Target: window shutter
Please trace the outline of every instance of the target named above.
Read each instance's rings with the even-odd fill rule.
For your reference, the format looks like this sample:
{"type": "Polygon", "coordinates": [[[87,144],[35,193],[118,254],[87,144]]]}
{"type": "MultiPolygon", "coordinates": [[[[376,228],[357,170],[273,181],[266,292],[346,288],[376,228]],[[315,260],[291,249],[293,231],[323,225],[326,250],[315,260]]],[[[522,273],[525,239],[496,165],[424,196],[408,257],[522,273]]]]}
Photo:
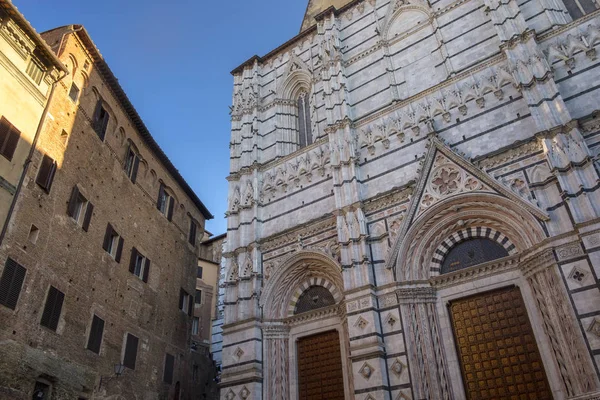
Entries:
{"type": "Polygon", "coordinates": [[[132,168],[133,168],[131,177],[131,181],[134,183],[136,183],[137,175],[139,167],[140,160],[139,157],[135,156],[134,159],[134,163],[132,168]]]}
{"type": "Polygon", "coordinates": [[[94,128],[97,130],[99,126],[100,114],[101,114],[102,106],[102,100],[98,100],[94,113],[93,121],[94,125],[94,128]]]}
{"type": "Polygon", "coordinates": [[[11,129],[11,125],[3,116],[0,120],[0,150],[4,148],[4,145],[7,141],[10,134],[11,129]]]}
{"type": "Polygon", "coordinates": [[[172,384],[173,380],[174,360],[174,356],[170,354],[166,354],[165,362],[165,366],[163,378],[163,381],[168,384],[172,384]]]}
{"type": "Polygon", "coordinates": [[[135,271],[135,266],[136,260],[138,253],[137,249],[134,247],[133,246],[132,250],[129,268],[129,272],[133,274],[135,271]]]}
{"type": "Polygon", "coordinates": [[[71,195],[68,205],[67,213],[70,217],[74,217],[76,210],[76,202],[79,195],[79,191],[76,185],[75,187],[74,185],[71,195]]]}
{"type": "Polygon", "coordinates": [[[13,260],[8,257],[0,281],[0,303],[11,309],[15,310],[19,297],[26,272],[26,269],[13,260]]]}
{"type": "Polygon", "coordinates": [[[191,295],[188,295],[188,315],[191,316],[192,316],[193,312],[194,302],[192,300],[191,295]]]}
{"type": "Polygon", "coordinates": [[[113,229],[111,225],[109,224],[108,223],[104,238],[103,247],[104,250],[108,252],[110,243],[112,236],[113,229]]]}
{"type": "Polygon", "coordinates": [[[119,237],[118,247],[117,250],[115,258],[116,263],[120,263],[121,260],[122,252],[124,241],[123,237],[119,237]]]}
{"type": "Polygon", "coordinates": [[[127,335],[125,353],[123,362],[124,366],[133,370],[135,369],[136,363],[137,354],[137,350],[139,339],[133,335],[129,334],[127,335]]]}
{"type": "Polygon", "coordinates": [[[143,276],[143,282],[147,283],[148,281],[150,267],[151,263],[149,259],[146,259],[145,262],[145,266],[143,276]]]}
{"type": "Polygon", "coordinates": [[[1,152],[9,161],[13,158],[20,136],[20,132],[13,126],[11,126],[8,133],[6,140],[3,146],[0,146],[1,152]]]}
{"type": "Polygon", "coordinates": [[[48,193],[49,193],[52,182],[54,175],[54,160],[50,157],[48,155],[44,155],[39,169],[38,175],[36,179],[36,183],[41,187],[48,193]]]}
{"type": "Polygon", "coordinates": [[[184,310],[184,299],[185,293],[183,289],[180,289],[179,307],[180,310],[184,310]]]}
{"type": "Polygon", "coordinates": [[[44,310],[42,315],[41,324],[47,327],[52,330],[56,331],[60,317],[63,303],[64,299],[64,294],[52,286],[51,286],[48,294],[44,310]]]}
{"type": "Polygon", "coordinates": [[[88,201],[88,206],[87,204],[86,212],[82,228],[83,228],[84,231],[88,232],[89,227],[91,220],[94,207],[92,203],[88,201]]]}
{"type": "Polygon", "coordinates": [[[159,192],[157,204],[157,209],[160,210],[161,210],[163,197],[164,195],[164,185],[161,183],[159,190],[159,192]]]}
{"type": "Polygon", "coordinates": [[[197,277],[198,279],[202,279],[203,275],[203,267],[199,266],[197,268],[197,277]]]}
{"type": "Polygon", "coordinates": [[[103,335],[104,324],[104,320],[94,315],[88,341],[87,348],[97,354],[99,354],[103,335]]]}
{"type": "Polygon", "coordinates": [[[100,139],[103,141],[104,141],[105,135],[107,128],[110,116],[106,110],[104,110],[104,113],[103,118],[101,122],[99,134],[100,139]]]}
{"type": "Polygon", "coordinates": [[[175,204],[174,198],[169,198],[168,203],[168,212],[167,217],[169,221],[172,221],[173,214],[174,208],[174,202],[175,204]]]}

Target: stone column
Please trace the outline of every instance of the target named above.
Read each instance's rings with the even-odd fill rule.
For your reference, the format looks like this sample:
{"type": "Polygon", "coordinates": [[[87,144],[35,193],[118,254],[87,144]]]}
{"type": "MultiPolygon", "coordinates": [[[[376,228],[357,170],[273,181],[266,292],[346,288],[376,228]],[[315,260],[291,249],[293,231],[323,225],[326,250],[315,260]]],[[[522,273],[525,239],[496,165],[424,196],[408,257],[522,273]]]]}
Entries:
{"type": "Polygon", "coordinates": [[[434,288],[429,287],[413,287],[409,288],[402,288],[397,290],[400,312],[404,327],[411,378],[415,399],[433,399],[448,400],[454,398],[448,379],[447,363],[443,354],[443,349],[439,334],[439,320],[436,308],[437,295],[434,288]]]}
{"type": "Polygon", "coordinates": [[[569,398],[596,391],[600,387],[596,378],[592,364],[584,345],[581,333],[577,326],[573,311],[566,301],[568,297],[560,282],[557,270],[557,265],[551,249],[525,260],[520,267],[535,297],[537,306],[542,318],[545,332],[548,337],[566,392],[569,398]]]}
{"type": "Polygon", "coordinates": [[[270,324],[263,326],[264,354],[264,360],[268,363],[268,367],[264,369],[266,372],[263,392],[264,390],[266,400],[274,400],[289,399],[289,390],[290,385],[289,378],[289,327],[279,323],[277,324],[270,324]]]}

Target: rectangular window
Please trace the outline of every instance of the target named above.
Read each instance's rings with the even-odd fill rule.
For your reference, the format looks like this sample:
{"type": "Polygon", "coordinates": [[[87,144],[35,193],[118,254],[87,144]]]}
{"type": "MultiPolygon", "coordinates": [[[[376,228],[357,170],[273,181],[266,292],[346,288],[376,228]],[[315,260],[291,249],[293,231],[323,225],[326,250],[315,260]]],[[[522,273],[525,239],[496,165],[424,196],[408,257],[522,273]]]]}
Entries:
{"type": "Polygon", "coordinates": [[[97,103],[96,108],[93,119],[94,123],[94,128],[99,138],[104,141],[105,136],[108,125],[109,119],[110,117],[107,111],[103,106],[103,101],[99,100],[97,103]]]}
{"type": "Polygon", "coordinates": [[[199,266],[197,268],[197,277],[198,279],[202,279],[203,275],[203,267],[199,266]]]}
{"type": "Polygon", "coordinates": [[[173,380],[174,370],[174,363],[175,359],[173,355],[167,353],[165,357],[165,361],[163,378],[163,382],[168,384],[172,384],[173,380]]]}
{"type": "Polygon", "coordinates": [[[190,316],[192,316],[192,312],[193,306],[192,297],[183,289],[181,289],[180,292],[179,308],[182,312],[186,313],[190,316]]]}
{"type": "Polygon", "coordinates": [[[193,381],[196,382],[198,380],[199,366],[195,364],[193,366],[193,381]]]}
{"type": "Polygon", "coordinates": [[[128,368],[135,370],[137,354],[139,339],[135,336],[128,333],[126,338],[125,349],[123,359],[123,365],[128,368]]]}
{"type": "Polygon", "coordinates": [[[44,72],[41,66],[37,61],[32,58],[29,63],[27,67],[26,72],[36,84],[40,84],[43,77],[44,72]]]}
{"type": "Polygon", "coordinates": [[[196,290],[195,300],[195,304],[202,304],[202,290],[196,290]]]}
{"type": "Polygon", "coordinates": [[[52,185],[57,166],[56,162],[52,158],[47,155],[44,155],[37,175],[36,182],[46,193],[49,193],[52,185]]]}
{"type": "Polygon", "coordinates": [[[40,324],[54,331],[57,329],[61,313],[64,300],[64,293],[63,293],[54,287],[51,285],[46,301],[40,324]]]}
{"type": "Polygon", "coordinates": [[[125,170],[127,175],[133,183],[136,183],[137,175],[139,167],[140,159],[138,155],[130,147],[128,151],[127,157],[125,165],[125,170]]]}
{"type": "Polygon", "coordinates": [[[8,257],[0,281],[0,304],[14,310],[16,307],[20,294],[26,273],[26,269],[13,260],[8,257]]]}
{"type": "Polygon", "coordinates": [[[195,246],[196,242],[197,227],[196,222],[192,219],[190,217],[190,229],[188,239],[189,243],[195,246]]]}
{"type": "Polygon", "coordinates": [[[92,203],[85,198],[79,191],[77,186],[75,186],[72,191],[68,206],[67,213],[70,216],[82,227],[84,231],[88,231],[92,216],[94,207],[92,203]]]}
{"type": "Polygon", "coordinates": [[[0,155],[11,161],[14,155],[20,136],[20,131],[9,122],[6,118],[2,117],[0,120],[0,155]]]}
{"type": "Polygon", "coordinates": [[[111,224],[108,224],[105,234],[103,245],[103,249],[113,257],[115,261],[120,262],[121,258],[124,240],[114,229],[111,224]]]}
{"type": "Polygon", "coordinates": [[[74,82],[73,82],[70,89],[69,96],[73,102],[77,102],[77,101],[79,97],[80,90],[74,82]]]}
{"type": "Polygon", "coordinates": [[[148,281],[149,272],[151,263],[150,260],[145,257],[134,247],[132,250],[129,269],[129,272],[143,280],[146,284],[148,281]]]}
{"type": "Polygon", "coordinates": [[[87,349],[88,349],[97,354],[100,354],[100,350],[102,341],[104,325],[105,324],[104,320],[95,315],[94,315],[91,326],[87,345],[87,349]]]}
{"type": "Polygon", "coordinates": [[[192,335],[198,335],[199,331],[199,317],[194,317],[192,323],[192,335]]]}
{"type": "Polygon", "coordinates": [[[157,203],[157,207],[159,211],[167,217],[170,222],[172,219],[174,208],[174,200],[172,196],[167,193],[163,184],[161,184],[159,191],[159,195],[157,203]]]}

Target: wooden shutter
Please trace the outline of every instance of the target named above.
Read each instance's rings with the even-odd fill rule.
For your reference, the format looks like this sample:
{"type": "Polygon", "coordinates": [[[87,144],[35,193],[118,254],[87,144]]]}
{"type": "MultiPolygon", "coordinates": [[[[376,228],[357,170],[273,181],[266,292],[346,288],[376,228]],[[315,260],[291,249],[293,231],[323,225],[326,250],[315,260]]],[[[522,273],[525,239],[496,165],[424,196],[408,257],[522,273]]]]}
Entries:
{"type": "Polygon", "coordinates": [[[54,175],[55,163],[53,159],[47,155],[44,155],[42,160],[36,180],[36,183],[41,187],[48,193],[49,193],[54,175]]]}
{"type": "Polygon", "coordinates": [[[131,334],[127,334],[126,345],[123,363],[124,366],[133,370],[134,370],[136,365],[137,351],[139,339],[135,336],[131,334]]]}
{"type": "Polygon", "coordinates": [[[172,355],[167,353],[165,359],[165,364],[163,378],[164,383],[171,384],[172,384],[173,380],[174,364],[174,356],[172,355]]]}
{"type": "Polygon", "coordinates": [[[14,155],[20,136],[20,131],[4,118],[0,119],[0,154],[1,154],[10,161],[11,161],[14,155]]]}
{"type": "Polygon", "coordinates": [[[134,162],[132,168],[133,168],[131,176],[131,179],[132,183],[136,183],[137,175],[139,167],[140,160],[139,157],[135,156],[134,157],[134,162]]]}
{"type": "Polygon", "coordinates": [[[26,269],[13,260],[8,257],[0,281],[0,304],[14,310],[17,304],[26,272],[26,269]]]}
{"type": "Polygon", "coordinates": [[[191,316],[192,316],[193,312],[194,302],[193,303],[191,295],[188,295],[188,315],[191,316]]]}
{"type": "Polygon", "coordinates": [[[168,199],[168,212],[167,217],[169,221],[172,221],[173,214],[174,208],[174,202],[175,204],[174,198],[170,197],[168,199]]]}
{"type": "Polygon", "coordinates": [[[91,327],[88,341],[87,348],[97,354],[99,354],[103,335],[104,324],[104,320],[95,315],[94,315],[91,327]]]}
{"type": "Polygon", "coordinates": [[[84,231],[88,232],[89,227],[91,220],[94,207],[92,203],[88,201],[88,203],[84,220],[82,227],[84,231]]]}
{"type": "Polygon", "coordinates": [[[6,118],[2,117],[0,120],[0,149],[4,148],[5,143],[6,143],[10,133],[11,129],[11,125],[6,118]]]}
{"type": "Polygon", "coordinates": [[[115,258],[116,263],[120,263],[121,258],[122,254],[123,244],[124,246],[124,241],[123,237],[119,237],[118,247],[117,250],[115,258]]]}
{"type": "Polygon", "coordinates": [[[64,299],[64,294],[52,286],[51,286],[48,294],[44,310],[42,315],[41,324],[47,327],[52,330],[56,331],[60,317],[63,303],[64,299]]]}
{"type": "Polygon", "coordinates": [[[104,238],[103,245],[103,249],[108,252],[110,244],[112,237],[113,229],[111,225],[109,224],[108,223],[104,238]]]}
{"type": "Polygon", "coordinates": [[[133,274],[135,272],[135,268],[136,260],[138,253],[137,249],[134,246],[132,249],[130,263],[129,268],[129,272],[133,274]]]}
{"type": "Polygon", "coordinates": [[[145,266],[143,276],[143,282],[147,283],[148,281],[150,267],[151,263],[149,259],[146,258],[145,262],[145,266]]]}
{"type": "Polygon", "coordinates": [[[185,311],[184,308],[184,301],[185,291],[182,289],[180,289],[179,307],[179,309],[185,311]]]}
{"type": "Polygon", "coordinates": [[[101,140],[104,141],[105,136],[110,116],[106,110],[102,110],[104,111],[102,120],[100,123],[100,128],[98,134],[101,140]]]}
{"type": "Polygon", "coordinates": [[[157,205],[157,209],[160,210],[161,210],[162,203],[164,194],[164,185],[161,183],[159,190],[157,205]]]}
{"type": "Polygon", "coordinates": [[[70,217],[74,217],[76,212],[77,200],[79,196],[79,191],[76,185],[75,187],[74,185],[68,205],[67,213],[70,217]]]}

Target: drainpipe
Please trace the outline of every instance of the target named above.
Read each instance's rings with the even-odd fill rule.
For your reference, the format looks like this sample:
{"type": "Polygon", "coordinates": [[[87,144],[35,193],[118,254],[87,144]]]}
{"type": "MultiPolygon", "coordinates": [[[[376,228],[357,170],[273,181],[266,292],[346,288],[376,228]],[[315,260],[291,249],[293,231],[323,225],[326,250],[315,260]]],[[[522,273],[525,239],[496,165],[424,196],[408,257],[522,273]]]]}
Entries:
{"type": "Polygon", "coordinates": [[[54,82],[53,82],[50,93],[38,125],[30,150],[27,158],[24,163],[22,173],[14,195],[5,221],[0,236],[0,247],[2,244],[5,236],[21,190],[29,167],[32,161],[33,156],[35,152],[38,139],[43,127],[55,90],[57,84],[69,74],[66,72],[54,82]]]}

